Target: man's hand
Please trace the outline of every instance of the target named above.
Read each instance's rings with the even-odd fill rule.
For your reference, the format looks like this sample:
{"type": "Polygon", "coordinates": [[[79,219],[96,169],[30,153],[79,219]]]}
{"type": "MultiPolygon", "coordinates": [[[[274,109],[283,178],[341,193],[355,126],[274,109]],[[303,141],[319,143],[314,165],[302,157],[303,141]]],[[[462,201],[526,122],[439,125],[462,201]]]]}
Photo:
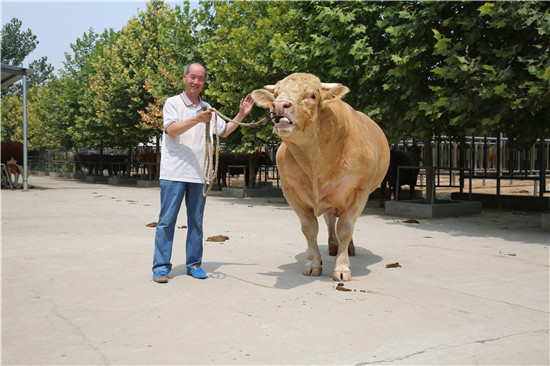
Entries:
{"type": "Polygon", "coordinates": [[[251,110],[254,104],[254,102],[251,96],[251,94],[248,94],[245,98],[240,100],[239,114],[241,114],[243,118],[250,113],[251,110]]]}
{"type": "Polygon", "coordinates": [[[211,121],[212,116],[212,112],[209,110],[205,111],[203,111],[197,114],[195,117],[199,123],[206,123],[211,121]]]}
{"type": "MultiPolygon", "coordinates": [[[[240,100],[239,113],[232,120],[236,122],[241,122],[250,112],[254,104],[251,94],[248,94],[245,98],[240,100]]],[[[227,127],[225,133],[220,137],[226,137],[230,135],[238,126],[237,124],[232,122],[228,122],[227,127]]]]}

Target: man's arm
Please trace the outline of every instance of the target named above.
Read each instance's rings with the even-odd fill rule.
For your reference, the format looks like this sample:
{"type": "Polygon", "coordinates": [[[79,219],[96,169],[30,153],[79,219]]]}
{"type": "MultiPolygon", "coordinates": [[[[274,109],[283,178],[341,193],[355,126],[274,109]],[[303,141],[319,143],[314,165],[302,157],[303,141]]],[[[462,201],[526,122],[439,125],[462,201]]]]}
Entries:
{"type": "Polygon", "coordinates": [[[171,137],[179,136],[185,132],[199,123],[206,123],[210,121],[212,117],[212,111],[204,111],[197,114],[191,118],[187,120],[183,121],[178,121],[174,122],[168,126],[165,130],[167,135],[171,137]]]}
{"type": "MultiPolygon", "coordinates": [[[[246,99],[241,99],[240,104],[239,113],[232,119],[237,122],[241,122],[250,112],[254,104],[254,101],[249,93],[245,98],[246,99]]],[[[220,136],[224,138],[228,137],[231,133],[235,131],[238,126],[238,124],[232,122],[228,122],[226,129],[223,135],[220,136]]]]}

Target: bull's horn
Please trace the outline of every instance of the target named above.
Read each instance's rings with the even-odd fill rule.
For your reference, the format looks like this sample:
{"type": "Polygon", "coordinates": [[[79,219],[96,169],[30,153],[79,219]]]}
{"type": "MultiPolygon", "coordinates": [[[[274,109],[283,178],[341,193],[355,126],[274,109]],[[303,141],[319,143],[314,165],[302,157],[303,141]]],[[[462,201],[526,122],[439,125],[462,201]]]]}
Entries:
{"type": "Polygon", "coordinates": [[[334,87],[342,85],[343,84],[337,83],[321,83],[321,88],[324,90],[328,90],[334,87]]]}
{"type": "Polygon", "coordinates": [[[268,85],[264,86],[264,88],[265,89],[271,92],[274,92],[275,88],[275,85],[268,85]]]}

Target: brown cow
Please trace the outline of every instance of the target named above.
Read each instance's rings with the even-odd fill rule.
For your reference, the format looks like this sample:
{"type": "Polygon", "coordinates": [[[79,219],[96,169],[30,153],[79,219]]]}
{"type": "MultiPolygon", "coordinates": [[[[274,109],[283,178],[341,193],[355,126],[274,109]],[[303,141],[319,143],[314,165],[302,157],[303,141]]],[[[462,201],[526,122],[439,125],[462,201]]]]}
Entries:
{"type": "Polygon", "coordinates": [[[271,109],[274,124],[274,131],[283,139],[276,158],[285,197],[300,219],[302,230],[308,243],[307,260],[303,274],[317,276],[322,274],[322,262],[317,242],[318,226],[317,216],[324,215],[329,231],[329,251],[332,255],[337,249],[333,279],[351,281],[351,274],[348,252],[356,220],[364,209],[370,193],[378,187],[386,173],[389,162],[389,146],[384,134],[377,124],[364,114],[355,110],[340,99],[350,90],[339,84],[323,84],[316,76],[309,74],[292,74],[266,90],[255,90],[252,95],[258,105],[271,109]]]}
{"type": "Polygon", "coordinates": [[[94,175],[103,176],[105,170],[107,170],[109,176],[118,175],[120,172],[122,175],[126,174],[128,161],[128,155],[88,154],[79,154],[79,159],[81,166],[88,169],[88,175],[94,175]]]}
{"type": "Polygon", "coordinates": [[[9,176],[7,178],[12,182],[15,187],[19,186],[19,176],[23,173],[24,147],[22,143],[16,142],[1,142],[1,163],[6,164],[9,176]],[[12,173],[14,176],[14,180],[12,181],[11,177],[12,173]]]}
{"type": "MultiPolygon", "coordinates": [[[[393,195],[396,196],[397,182],[397,174],[399,166],[419,166],[421,159],[421,147],[414,145],[409,147],[406,152],[395,150],[390,150],[390,164],[386,175],[380,186],[381,196],[380,207],[384,207],[386,185],[388,185],[393,195]]],[[[399,169],[399,191],[401,191],[401,185],[409,185],[410,189],[410,197],[414,199],[416,183],[418,178],[419,169],[399,169]]]]}
{"type": "Polygon", "coordinates": [[[159,170],[158,168],[160,164],[160,151],[158,154],[155,152],[142,151],[138,153],[136,159],[138,163],[143,164],[144,174],[150,179],[159,179],[159,170]]]}

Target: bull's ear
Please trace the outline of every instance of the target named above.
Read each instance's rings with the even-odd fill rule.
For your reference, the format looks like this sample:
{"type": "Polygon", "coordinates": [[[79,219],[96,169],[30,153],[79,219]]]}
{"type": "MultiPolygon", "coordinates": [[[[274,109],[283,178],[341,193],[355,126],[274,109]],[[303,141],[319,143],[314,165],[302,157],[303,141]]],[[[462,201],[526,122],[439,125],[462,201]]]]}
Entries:
{"type": "Polygon", "coordinates": [[[346,86],[341,85],[339,85],[329,89],[323,97],[323,107],[330,103],[341,99],[346,94],[350,91],[349,90],[346,86]]]}
{"type": "Polygon", "coordinates": [[[258,106],[266,108],[270,108],[274,100],[274,96],[273,93],[263,89],[257,89],[250,94],[258,106]]]}
{"type": "Polygon", "coordinates": [[[336,86],[340,86],[342,84],[338,83],[321,83],[321,88],[324,90],[328,90],[336,86]]]}

